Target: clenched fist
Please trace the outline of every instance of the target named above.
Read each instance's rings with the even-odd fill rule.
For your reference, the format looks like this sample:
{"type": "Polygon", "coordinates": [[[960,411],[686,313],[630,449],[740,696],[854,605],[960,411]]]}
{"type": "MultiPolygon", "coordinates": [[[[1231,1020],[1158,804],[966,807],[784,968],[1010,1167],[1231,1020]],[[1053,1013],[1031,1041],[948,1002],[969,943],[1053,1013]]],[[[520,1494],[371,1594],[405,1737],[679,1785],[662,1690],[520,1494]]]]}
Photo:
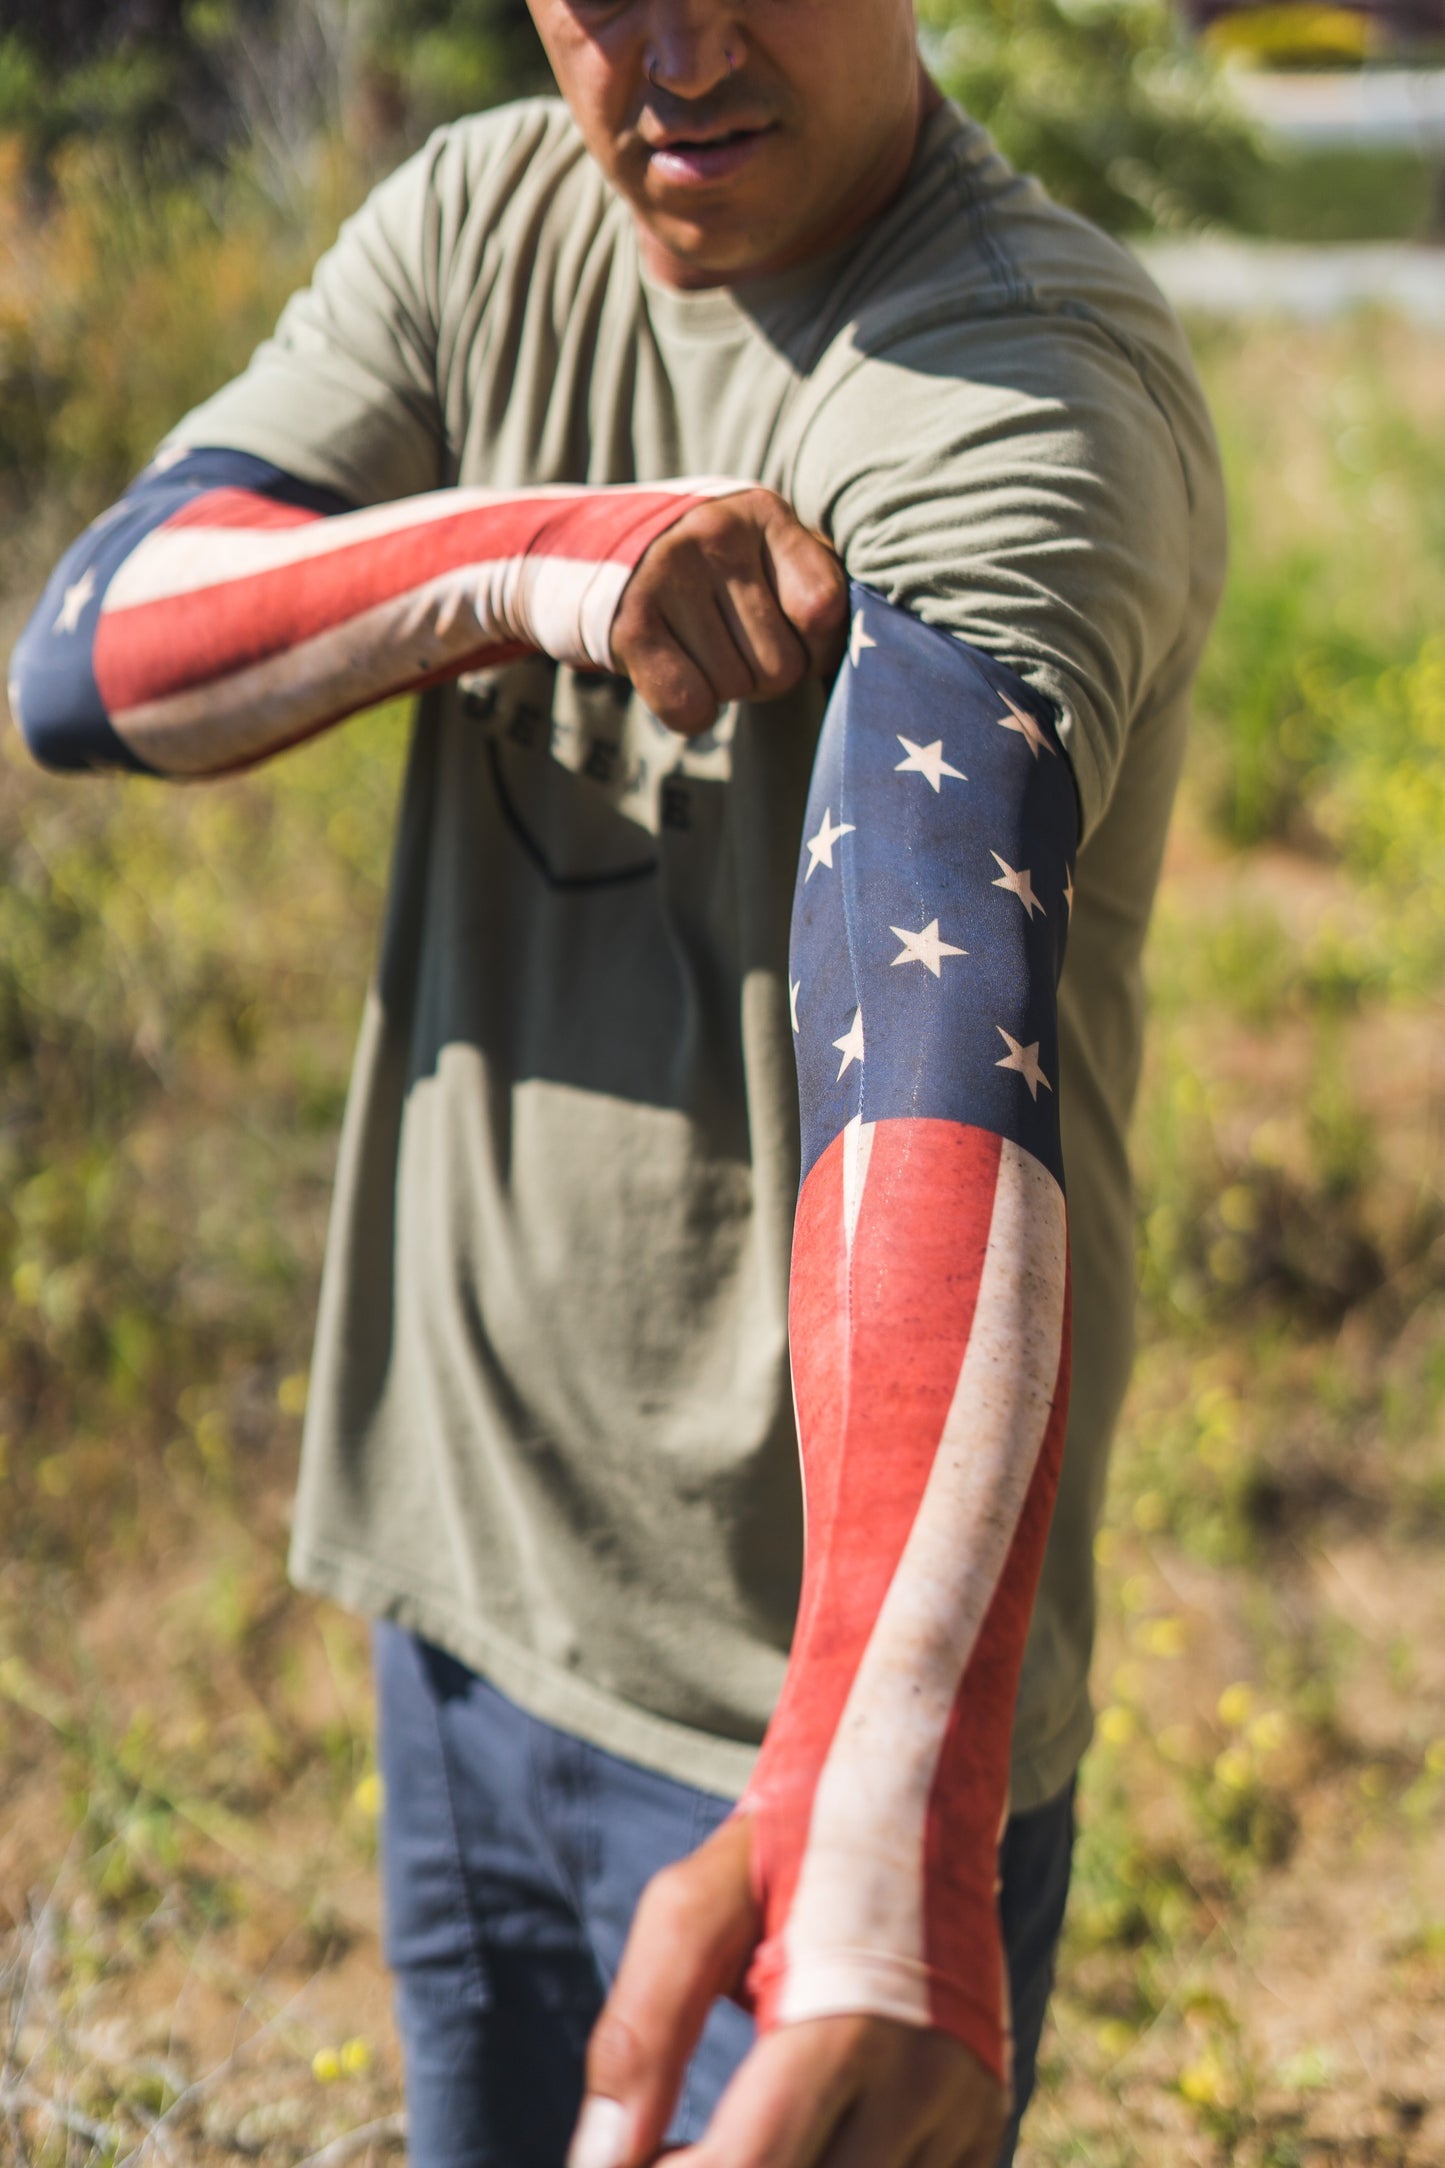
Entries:
{"type": "Polygon", "coordinates": [[[808,676],[828,677],[841,662],[846,632],[846,577],[835,553],[801,524],[783,498],[759,486],[714,499],[692,509],[649,546],[625,587],[611,630],[612,659],[660,721],[684,735],[697,735],[712,726],[720,706],[734,700],[769,700],[789,691],[808,676]]]}

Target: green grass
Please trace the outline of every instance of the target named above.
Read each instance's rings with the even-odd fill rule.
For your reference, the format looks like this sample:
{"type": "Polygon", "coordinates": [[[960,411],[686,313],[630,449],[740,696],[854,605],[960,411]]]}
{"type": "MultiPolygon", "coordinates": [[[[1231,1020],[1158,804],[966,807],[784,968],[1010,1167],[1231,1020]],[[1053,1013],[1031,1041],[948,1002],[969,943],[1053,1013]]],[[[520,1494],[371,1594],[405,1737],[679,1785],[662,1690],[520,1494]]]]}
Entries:
{"type": "Polygon", "coordinates": [[[1238,215],[1244,230],[1280,241],[1306,243],[1343,243],[1384,240],[1426,241],[1438,237],[1442,212],[1439,164],[1414,152],[1386,150],[1307,152],[1277,149],[1254,170],[1238,215]]]}

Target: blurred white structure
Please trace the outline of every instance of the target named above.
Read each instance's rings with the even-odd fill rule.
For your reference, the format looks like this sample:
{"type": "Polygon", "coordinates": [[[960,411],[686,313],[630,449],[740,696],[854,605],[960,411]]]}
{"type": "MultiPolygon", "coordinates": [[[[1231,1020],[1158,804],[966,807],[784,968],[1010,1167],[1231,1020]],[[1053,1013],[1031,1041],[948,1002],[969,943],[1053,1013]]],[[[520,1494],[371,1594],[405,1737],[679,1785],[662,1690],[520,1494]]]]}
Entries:
{"type": "Polygon", "coordinates": [[[1414,150],[1430,159],[1445,156],[1445,69],[1372,68],[1293,73],[1239,68],[1230,69],[1230,85],[1240,105],[1270,136],[1303,150],[1347,148],[1414,150]]]}
{"type": "Polygon", "coordinates": [[[1287,244],[1219,236],[1137,244],[1136,252],[1176,307],[1186,313],[1264,320],[1270,317],[1324,323],[1367,307],[1383,308],[1422,325],[1445,329],[1445,248],[1404,244],[1287,244]]]}

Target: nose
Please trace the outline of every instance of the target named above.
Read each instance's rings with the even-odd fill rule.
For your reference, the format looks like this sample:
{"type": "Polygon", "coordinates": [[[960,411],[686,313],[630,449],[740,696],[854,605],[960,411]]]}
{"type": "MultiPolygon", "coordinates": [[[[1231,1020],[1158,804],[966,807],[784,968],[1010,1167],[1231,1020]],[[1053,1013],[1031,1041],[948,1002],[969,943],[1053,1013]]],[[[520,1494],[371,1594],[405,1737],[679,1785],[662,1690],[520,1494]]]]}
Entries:
{"type": "Polygon", "coordinates": [[[741,58],[742,40],[735,9],[719,0],[654,0],[649,19],[646,68],[650,82],[676,97],[692,100],[703,98],[733,73],[741,58]]]}

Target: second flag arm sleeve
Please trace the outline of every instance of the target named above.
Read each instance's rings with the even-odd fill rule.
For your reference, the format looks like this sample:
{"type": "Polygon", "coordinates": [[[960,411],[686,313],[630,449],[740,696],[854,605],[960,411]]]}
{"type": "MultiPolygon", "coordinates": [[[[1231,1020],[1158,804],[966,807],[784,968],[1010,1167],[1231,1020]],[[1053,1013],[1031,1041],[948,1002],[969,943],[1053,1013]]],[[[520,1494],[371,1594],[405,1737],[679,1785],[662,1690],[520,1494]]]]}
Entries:
{"type": "Polygon", "coordinates": [[[1071,907],[1078,816],[1073,780],[1046,706],[1006,668],[855,586],[849,653],[822,726],[795,895],[789,975],[804,1146],[790,1285],[790,1340],[806,1509],[806,1556],[800,1613],[783,1693],[740,1810],[750,1815],[763,1933],[745,1987],[763,2026],[853,2010],[951,2030],[1007,2086],[1010,2020],[995,1888],[1017,1682],[1060,1467],[1070,1374],[1068,1256],[1058,1113],[1057,985],[1071,907]]]}
{"type": "Polygon", "coordinates": [[[184,778],[242,769],[383,698],[538,650],[583,669],[611,668],[610,630],[624,587],[649,544],[695,504],[746,485],[710,479],[600,488],[549,487],[510,493],[455,488],[357,510],[247,454],[207,448],[154,464],[62,559],[16,649],[9,680],[12,711],[35,756],[52,768],[120,768],[184,778]]]}

